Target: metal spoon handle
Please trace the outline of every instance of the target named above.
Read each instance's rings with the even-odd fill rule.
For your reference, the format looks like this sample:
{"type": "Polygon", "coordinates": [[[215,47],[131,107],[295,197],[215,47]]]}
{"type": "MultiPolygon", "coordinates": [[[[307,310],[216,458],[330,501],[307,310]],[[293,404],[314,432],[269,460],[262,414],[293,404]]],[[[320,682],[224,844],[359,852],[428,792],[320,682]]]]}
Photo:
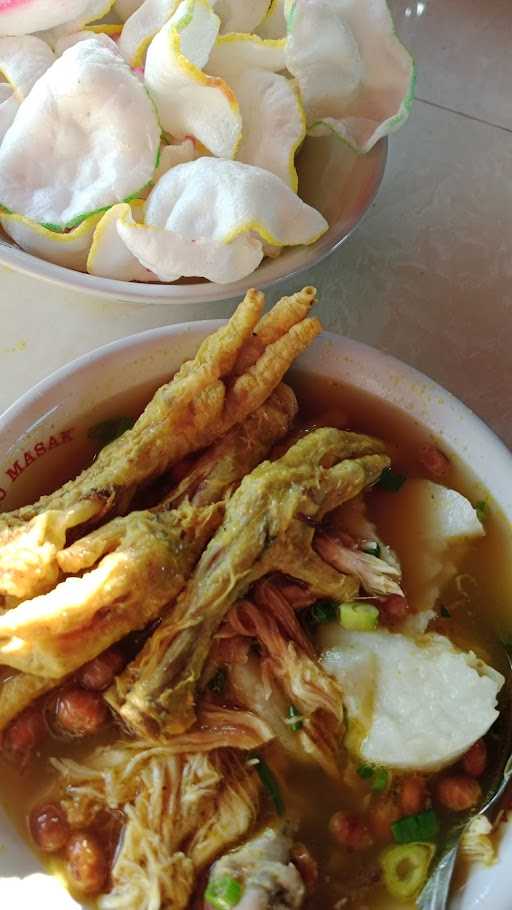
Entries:
{"type": "MultiPolygon", "coordinates": [[[[454,840],[439,860],[417,900],[417,910],[447,910],[450,888],[458,850],[459,842],[462,832],[462,827],[453,834],[454,840]]],[[[509,756],[505,764],[502,776],[499,784],[478,814],[487,816],[493,822],[497,814],[503,797],[512,779],[512,756],[509,756]]]]}
{"type": "Polygon", "coordinates": [[[447,907],[452,877],[458,850],[458,843],[456,843],[443,855],[417,900],[417,906],[418,910],[443,910],[447,907]]]}

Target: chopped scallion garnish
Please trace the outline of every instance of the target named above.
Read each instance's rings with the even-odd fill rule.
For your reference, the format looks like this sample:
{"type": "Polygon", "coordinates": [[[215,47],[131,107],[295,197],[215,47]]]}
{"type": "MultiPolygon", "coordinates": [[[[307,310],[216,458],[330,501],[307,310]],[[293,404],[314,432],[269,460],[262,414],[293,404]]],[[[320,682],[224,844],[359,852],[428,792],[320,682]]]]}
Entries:
{"type": "Polygon", "coordinates": [[[338,605],[336,602],[329,600],[319,600],[312,605],[309,611],[309,619],[314,624],[322,624],[334,621],[337,617],[338,609],[338,605]]]}
{"type": "Polygon", "coordinates": [[[390,895],[399,900],[407,900],[413,898],[420,891],[426,880],[429,866],[435,851],[434,847],[424,843],[412,843],[404,845],[388,847],[380,856],[379,861],[382,870],[385,885],[390,895]]]}
{"type": "Polygon", "coordinates": [[[303,717],[297,709],[292,703],[289,707],[288,712],[287,722],[293,732],[298,732],[302,729],[303,725],[303,717]]]}
{"type": "Polygon", "coordinates": [[[485,500],[481,500],[476,502],[474,507],[476,512],[477,517],[482,524],[488,516],[488,504],[485,500]]]}
{"type": "Polygon", "coordinates": [[[360,777],[364,779],[370,779],[373,777],[374,769],[372,766],[363,764],[357,768],[357,772],[360,777]]]}
{"type": "Polygon", "coordinates": [[[439,833],[439,821],[436,814],[433,810],[427,810],[415,815],[406,816],[393,823],[391,826],[395,841],[400,844],[435,841],[439,833]]]}
{"type": "Polygon", "coordinates": [[[208,689],[216,694],[220,695],[224,692],[226,684],[227,677],[226,670],[220,667],[211,678],[208,683],[208,689]]]}
{"type": "Polygon", "coordinates": [[[278,782],[271,769],[262,758],[258,756],[258,763],[254,766],[257,772],[263,785],[267,791],[273,803],[278,815],[284,815],[285,809],[278,782]]]}
{"type": "Polygon", "coordinates": [[[399,473],[392,470],[391,468],[387,467],[382,472],[378,482],[378,486],[385,491],[396,492],[400,489],[407,479],[405,475],[399,473]]]}
{"type": "Polygon", "coordinates": [[[369,631],[373,630],[377,627],[379,619],[379,611],[377,607],[367,603],[355,603],[342,603],[339,608],[339,620],[342,627],[349,631],[369,631]]]}
{"type": "Polygon", "coordinates": [[[376,768],[373,775],[371,785],[371,789],[376,792],[382,792],[386,790],[389,784],[390,777],[389,773],[386,769],[382,768],[376,768]]]}
{"type": "Polygon", "coordinates": [[[230,910],[238,905],[243,895],[242,887],[239,882],[229,876],[225,875],[212,879],[208,885],[204,897],[207,903],[215,910],[230,910]]]}
{"type": "Polygon", "coordinates": [[[380,544],[376,541],[369,540],[364,542],[361,546],[361,550],[367,554],[380,558],[381,554],[381,548],[380,544]]]}
{"type": "Polygon", "coordinates": [[[381,792],[387,789],[390,779],[390,773],[384,768],[363,764],[357,768],[358,775],[369,782],[372,790],[376,792],[381,792]]]}

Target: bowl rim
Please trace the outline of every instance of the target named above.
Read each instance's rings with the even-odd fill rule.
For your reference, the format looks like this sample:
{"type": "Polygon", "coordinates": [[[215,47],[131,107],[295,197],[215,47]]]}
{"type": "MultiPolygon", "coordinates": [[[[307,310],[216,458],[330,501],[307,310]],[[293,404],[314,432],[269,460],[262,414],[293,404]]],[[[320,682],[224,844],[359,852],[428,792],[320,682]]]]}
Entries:
{"type": "Polygon", "coordinates": [[[67,289],[109,300],[120,300],[124,302],[169,305],[196,304],[232,300],[254,285],[261,289],[279,285],[294,278],[305,270],[317,265],[341,247],[350,237],[366,216],[381,187],[389,154],[388,136],[379,140],[371,151],[380,149],[372,179],[369,183],[358,217],[349,219],[348,224],[342,221],[341,230],[334,231],[334,225],[317,241],[309,246],[290,247],[283,256],[274,259],[266,258],[254,272],[237,282],[226,284],[221,284],[205,281],[186,284],[129,282],[95,276],[50,262],[23,250],[14,243],[0,238],[0,264],[26,275],[67,289]]]}
{"type": "MultiPolygon", "coordinates": [[[[159,326],[128,335],[99,346],[58,367],[22,394],[0,414],[0,435],[15,426],[28,408],[32,408],[64,380],[87,371],[94,364],[98,364],[120,352],[128,353],[150,342],[192,333],[204,336],[214,331],[227,322],[226,317],[177,323],[171,325],[159,326]]],[[[460,413],[478,435],[494,445],[497,457],[512,470],[512,452],[492,428],[460,399],[425,373],[393,355],[360,341],[341,334],[324,330],[300,359],[307,360],[309,353],[313,355],[319,342],[340,347],[357,361],[364,361],[369,375],[373,365],[393,371],[414,387],[419,388],[433,396],[433,403],[454,409],[460,413]]],[[[378,379],[374,388],[378,389],[378,379]]],[[[394,398],[387,398],[395,403],[394,398]]]]}

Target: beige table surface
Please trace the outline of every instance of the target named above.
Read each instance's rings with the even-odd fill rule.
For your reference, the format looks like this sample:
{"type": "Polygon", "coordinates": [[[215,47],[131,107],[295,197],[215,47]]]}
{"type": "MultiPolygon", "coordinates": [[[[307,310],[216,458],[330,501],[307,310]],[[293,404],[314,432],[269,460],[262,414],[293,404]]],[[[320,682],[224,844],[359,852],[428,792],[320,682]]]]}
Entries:
{"type": "MultiPolygon", "coordinates": [[[[398,30],[418,60],[417,101],[408,125],[392,140],[389,164],[382,189],[363,226],[337,254],[303,276],[302,283],[314,283],[320,290],[319,314],[327,328],[367,342],[393,354],[431,375],[474,409],[512,446],[512,57],[512,6],[507,0],[391,0],[398,30]]],[[[162,324],[228,315],[231,304],[185,307],[107,303],[92,297],[71,294],[3,268],[0,272],[0,412],[43,376],[71,359],[106,342],[162,324]]]]}

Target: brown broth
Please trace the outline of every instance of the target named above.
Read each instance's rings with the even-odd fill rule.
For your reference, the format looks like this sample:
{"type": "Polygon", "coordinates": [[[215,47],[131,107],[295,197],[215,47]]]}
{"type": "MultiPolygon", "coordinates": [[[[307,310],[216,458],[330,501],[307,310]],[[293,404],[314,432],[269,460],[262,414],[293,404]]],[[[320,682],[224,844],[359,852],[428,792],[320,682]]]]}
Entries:
{"type": "MultiPolygon", "coordinates": [[[[356,791],[353,786],[328,780],[319,769],[292,764],[274,744],[268,754],[281,781],[288,812],[298,825],[298,838],[306,844],[319,863],[321,872],[318,891],[307,903],[308,910],[336,910],[341,906],[356,910],[390,910],[397,905],[381,884],[371,884],[380,847],[361,853],[348,853],[339,847],[328,832],[329,819],[337,810],[358,811],[369,787],[361,781],[356,791]],[[349,894],[349,904],[338,903],[349,894]]],[[[489,502],[485,538],[474,547],[460,571],[472,577],[467,583],[469,596],[463,603],[454,582],[442,594],[443,603],[450,607],[451,619],[446,620],[444,632],[464,649],[472,649],[503,672],[502,654],[497,644],[495,626],[507,627],[505,619],[512,596],[512,536],[497,504],[489,502]]],[[[333,425],[379,436],[385,440],[392,454],[394,467],[411,477],[426,476],[417,456],[421,446],[432,441],[414,421],[363,393],[347,389],[331,381],[314,379],[294,372],[293,384],[301,403],[300,418],[303,425],[333,425]]],[[[81,761],[97,742],[115,738],[115,729],[93,741],[64,743],[50,739],[27,772],[20,776],[12,766],[1,763],[0,799],[17,828],[26,836],[26,815],[50,786],[53,779],[49,756],[69,756],[81,761]]],[[[89,428],[108,418],[138,415],[156,387],[152,384],[113,399],[101,408],[84,416],[73,449],[67,449],[66,458],[53,461],[45,491],[25,486],[24,495],[28,500],[61,484],[90,462],[95,452],[88,435],[89,428]]],[[[369,495],[369,515],[375,520],[382,538],[396,550],[403,564],[405,590],[414,580],[414,544],[405,525],[393,519],[392,493],[376,491],[369,495]]],[[[474,501],[490,497],[453,461],[445,482],[474,501]]],[[[57,870],[59,864],[52,860],[50,866],[57,870]]]]}

